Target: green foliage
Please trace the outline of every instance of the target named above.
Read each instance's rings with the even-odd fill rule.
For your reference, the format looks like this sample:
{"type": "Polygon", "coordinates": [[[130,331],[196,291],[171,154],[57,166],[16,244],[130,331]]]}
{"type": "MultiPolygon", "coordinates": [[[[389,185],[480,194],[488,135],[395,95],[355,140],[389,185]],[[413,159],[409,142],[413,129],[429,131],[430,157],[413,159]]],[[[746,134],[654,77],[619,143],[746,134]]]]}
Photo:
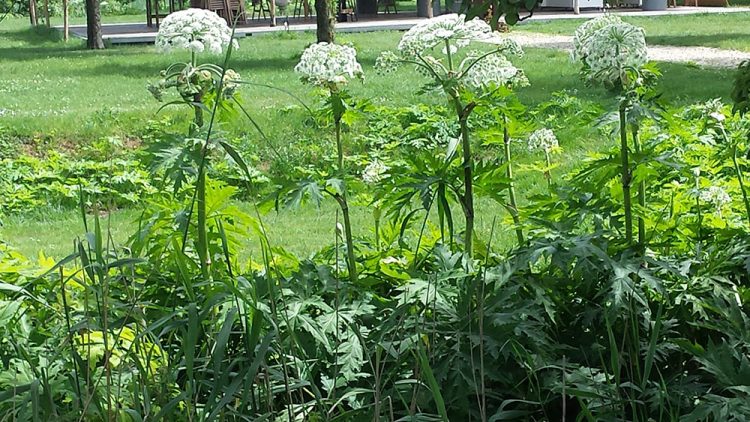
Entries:
{"type": "Polygon", "coordinates": [[[37,158],[30,156],[0,160],[0,213],[14,213],[42,207],[69,207],[77,204],[82,193],[87,199],[89,207],[118,207],[136,204],[145,199],[156,191],[148,174],[138,160],[123,158],[117,158],[107,161],[94,160],[82,158],[72,158],[64,154],[52,153],[45,158],[37,158]]]}
{"type": "MultiPolygon", "coordinates": [[[[633,155],[633,176],[661,189],[648,189],[645,211],[636,207],[650,234],[647,255],[621,243],[622,216],[617,149],[588,158],[551,190],[530,199],[523,214],[529,244],[503,251],[479,240],[473,262],[450,244],[446,226],[409,222],[408,210],[421,210],[439,191],[452,143],[425,146],[413,140],[432,139],[446,128],[443,111],[419,108],[374,111],[381,126],[361,139],[396,171],[372,193],[375,198],[403,197],[399,211],[382,227],[378,245],[363,237],[356,239],[361,276],[355,285],[347,281],[342,247],[335,242],[308,259],[300,259],[273,245],[259,221],[230,204],[238,189],[212,182],[207,190],[208,232],[212,283],[202,281],[195,247],[182,247],[184,229],[193,240],[195,227],[185,220],[189,198],[169,195],[154,197],[127,249],[113,249],[97,219],[87,221],[89,234],[57,268],[45,258],[34,264],[5,246],[0,253],[2,344],[2,413],[23,420],[49,416],[136,420],[152,413],[172,420],[261,418],[363,420],[414,417],[448,420],[498,420],[561,419],[564,415],[607,420],[743,420],[747,417],[748,273],[750,242],[741,201],[714,207],[699,201],[697,187],[722,186],[736,199],[739,195],[732,164],[710,112],[716,105],[667,110],[660,119],[641,121],[642,152],[633,155]],[[260,238],[262,254],[244,261],[237,259],[249,236],[260,238]],[[40,317],[50,322],[42,327],[29,322],[40,317]],[[697,181],[691,168],[703,169],[697,181]]],[[[560,93],[513,126],[519,130],[558,118],[574,120],[578,102],[560,93]]],[[[478,114],[472,124],[479,129],[478,155],[493,152],[492,113],[478,114]]],[[[723,122],[730,139],[745,140],[746,120],[731,117],[723,122]]],[[[486,165],[499,172],[494,189],[504,191],[502,166],[486,165]]],[[[586,107],[580,119],[590,118],[598,108],[586,107]]]]}
{"type": "MultiPolygon", "coordinates": [[[[333,159],[334,143],[319,138],[307,159],[268,172],[279,207],[346,193],[373,209],[374,233],[362,231],[353,240],[359,277],[349,278],[340,228],[331,224],[329,238],[318,239],[319,250],[307,257],[296,257],[266,230],[264,217],[255,205],[263,160],[247,139],[232,137],[222,130],[175,135],[170,124],[153,123],[137,162],[112,139],[94,142],[81,151],[88,159],[72,160],[61,154],[3,161],[22,182],[46,196],[71,179],[94,180],[112,190],[76,189],[63,202],[79,204],[84,231],[73,243],[69,255],[56,263],[42,255],[35,263],[0,242],[0,420],[223,420],[336,421],[385,420],[628,420],[747,420],[750,378],[750,226],[741,176],[748,170],[748,117],[729,115],[719,100],[682,108],[659,104],[649,89],[629,91],[626,127],[638,129],[626,171],[644,191],[632,213],[645,237],[636,245],[623,241],[624,216],[621,151],[615,119],[600,105],[560,92],[538,106],[527,107],[506,91],[485,98],[460,126],[451,108],[418,104],[402,108],[347,103],[342,126],[347,141],[344,166],[333,159]],[[576,162],[559,171],[559,183],[546,185],[540,175],[516,186],[521,206],[510,216],[510,147],[518,159],[539,160],[520,149],[527,134],[542,126],[554,128],[563,150],[572,149],[576,162]],[[488,231],[477,230],[472,258],[458,245],[463,163],[457,157],[459,126],[470,128],[476,195],[501,205],[488,231]],[[107,204],[131,191],[146,200],[131,238],[119,247],[101,217],[86,212],[97,201],[107,204]],[[194,188],[208,153],[212,164],[205,184],[203,221],[192,218],[194,188]],[[370,185],[357,179],[376,158],[389,169],[370,185]],[[134,188],[112,187],[118,172],[131,174],[134,166],[143,183],[134,188]],[[506,241],[520,221],[526,240],[517,244],[506,241]],[[252,213],[237,205],[236,198],[250,198],[252,213]],[[599,152],[587,148],[593,143],[610,145],[599,152]],[[172,186],[149,195],[150,185],[172,186]]],[[[324,128],[331,123],[323,112],[310,118],[324,128]]]]}
{"type": "Polygon", "coordinates": [[[732,90],[731,97],[734,103],[733,112],[736,113],[745,114],[750,108],[750,60],[747,60],[739,65],[732,90]]]}

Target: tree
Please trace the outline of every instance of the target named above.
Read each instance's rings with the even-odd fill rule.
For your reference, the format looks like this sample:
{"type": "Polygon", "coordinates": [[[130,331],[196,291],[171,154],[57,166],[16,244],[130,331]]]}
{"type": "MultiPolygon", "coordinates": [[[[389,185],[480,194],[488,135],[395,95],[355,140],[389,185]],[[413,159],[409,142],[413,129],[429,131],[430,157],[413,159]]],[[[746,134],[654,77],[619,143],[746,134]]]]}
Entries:
{"type": "Polygon", "coordinates": [[[29,0],[29,16],[31,25],[35,25],[34,26],[38,25],[37,11],[36,2],[35,0],[29,0]]]}
{"type": "Polygon", "coordinates": [[[332,13],[331,0],[315,0],[316,21],[317,27],[317,42],[323,42],[334,43],[334,37],[335,15],[332,13]]]}
{"type": "Polygon", "coordinates": [[[102,37],[100,8],[99,5],[99,0],[86,0],[87,35],[87,46],[91,49],[104,49],[104,45],[102,37]]]}
{"type": "Polygon", "coordinates": [[[505,23],[509,25],[515,25],[516,23],[530,18],[533,14],[534,9],[541,3],[541,0],[519,0],[515,1],[495,0],[462,0],[462,12],[466,14],[468,19],[476,17],[481,17],[489,20],[491,27],[496,30],[500,27],[500,19],[504,17],[505,23]],[[524,12],[528,14],[524,16],[520,16],[524,12]]]}

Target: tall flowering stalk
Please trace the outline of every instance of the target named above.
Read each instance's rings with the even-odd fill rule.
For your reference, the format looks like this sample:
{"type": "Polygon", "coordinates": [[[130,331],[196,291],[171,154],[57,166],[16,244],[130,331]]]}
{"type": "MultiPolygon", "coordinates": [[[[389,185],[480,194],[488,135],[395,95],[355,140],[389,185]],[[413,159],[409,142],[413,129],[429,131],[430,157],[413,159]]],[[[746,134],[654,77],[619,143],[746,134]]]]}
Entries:
{"type": "Polygon", "coordinates": [[[328,102],[332,112],[337,153],[337,169],[340,179],[340,188],[335,188],[332,183],[328,183],[326,190],[337,202],[341,209],[342,213],[345,236],[348,273],[351,281],[356,282],[358,278],[354,250],[354,246],[345,180],[347,175],[345,164],[344,147],[341,132],[342,119],[346,111],[345,100],[346,96],[345,87],[350,79],[363,78],[363,71],[356,58],[356,50],[349,46],[321,42],[309,46],[303,53],[299,63],[295,66],[295,71],[301,75],[301,79],[304,83],[323,89],[328,96],[328,102]]]}
{"type": "MultiPolygon", "coordinates": [[[[623,193],[623,201],[625,229],[625,237],[627,244],[631,244],[633,239],[632,199],[631,192],[632,172],[630,168],[627,120],[629,110],[633,104],[633,100],[638,97],[637,89],[643,86],[644,81],[640,74],[640,69],[647,63],[647,49],[643,29],[623,22],[611,15],[606,15],[581,25],[575,33],[573,58],[583,62],[582,74],[592,83],[602,85],[622,92],[618,109],[621,158],[621,182],[623,193]]],[[[645,228],[638,236],[645,242],[645,228]]],[[[642,227],[646,224],[638,224],[642,227]]]]}
{"type": "Polygon", "coordinates": [[[543,151],[545,158],[545,162],[546,166],[544,171],[544,175],[550,189],[552,188],[551,165],[552,167],[551,154],[555,151],[559,149],[559,141],[552,130],[545,128],[534,132],[529,136],[528,145],[530,151],[543,151]]]}
{"type": "MultiPolygon", "coordinates": [[[[639,127],[637,123],[633,123],[631,126],[631,134],[632,136],[634,149],[637,154],[642,154],[642,149],[639,134],[639,127]]],[[[637,201],[642,210],[645,208],[646,200],[646,185],[645,180],[641,179],[638,184],[637,191],[637,201]]],[[[638,216],[638,242],[643,248],[646,243],[646,235],[645,220],[642,216],[638,216]]]]}
{"type": "MultiPolygon", "coordinates": [[[[230,46],[236,48],[238,43],[232,37],[232,31],[223,19],[215,13],[201,9],[189,9],[173,13],[166,17],[161,25],[155,41],[157,49],[163,52],[177,50],[190,51],[190,61],[185,63],[174,63],[161,73],[162,79],[147,87],[157,100],[162,101],[165,91],[170,88],[175,88],[181,98],[180,102],[193,108],[194,116],[189,132],[190,137],[194,137],[204,125],[203,111],[208,100],[221,101],[222,97],[231,97],[235,92],[239,75],[232,70],[208,63],[198,64],[197,55],[206,51],[215,54],[219,54],[230,46]]],[[[206,163],[209,144],[207,138],[201,148],[201,159],[198,170],[195,194],[195,205],[197,209],[197,251],[200,261],[201,274],[205,279],[209,279],[211,261],[208,250],[206,203],[206,163]]]]}
{"type": "Polygon", "coordinates": [[[509,204],[508,208],[514,223],[517,240],[520,247],[522,247],[525,243],[525,239],[521,225],[520,217],[518,209],[518,205],[515,190],[514,176],[513,171],[511,155],[511,139],[508,124],[507,116],[503,116],[503,135],[504,155],[506,166],[506,175],[509,181],[509,185],[508,189],[509,195],[509,204]]]}
{"type": "Polygon", "coordinates": [[[418,71],[433,79],[428,88],[441,89],[446,95],[459,123],[463,162],[463,192],[459,197],[465,217],[464,251],[471,257],[474,225],[473,163],[469,124],[469,120],[478,100],[466,100],[468,92],[480,97],[503,87],[523,86],[528,84],[526,76],[507,59],[506,54],[521,55],[522,51],[517,44],[493,31],[487,23],[478,19],[466,21],[465,15],[447,14],[418,24],[405,33],[398,45],[397,52],[385,52],[377,59],[376,66],[383,72],[393,71],[401,64],[412,64],[418,71]],[[457,54],[473,43],[483,43],[493,47],[484,51],[469,51],[462,55],[457,54]]]}
{"type": "MultiPolygon", "coordinates": [[[[373,187],[379,184],[388,177],[387,173],[389,169],[383,162],[377,159],[373,159],[365,168],[362,174],[362,178],[365,183],[373,187]]],[[[376,251],[380,252],[380,227],[382,210],[381,209],[381,202],[378,198],[373,204],[374,208],[373,211],[375,238],[376,251]]]]}
{"type": "Polygon", "coordinates": [[[719,186],[710,186],[704,189],[699,190],[699,199],[704,203],[712,205],[717,215],[721,217],[723,208],[732,202],[732,200],[726,190],[719,186]]]}

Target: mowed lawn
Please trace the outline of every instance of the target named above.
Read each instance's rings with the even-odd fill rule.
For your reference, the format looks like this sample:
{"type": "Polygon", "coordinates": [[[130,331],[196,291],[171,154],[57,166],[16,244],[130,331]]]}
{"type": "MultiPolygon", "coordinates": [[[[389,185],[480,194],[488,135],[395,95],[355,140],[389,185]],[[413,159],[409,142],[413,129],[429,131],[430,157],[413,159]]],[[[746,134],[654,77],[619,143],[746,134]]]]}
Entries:
{"type": "MultiPolygon", "coordinates": [[[[82,41],[75,39],[64,45],[44,29],[31,30],[23,20],[10,18],[0,24],[0,104],[4,132],[22,137],[52,137],[71,140],[116,134],[131,135],[143,127],[144,120],[152,119],[160,105],[146,90],[147,84],[158,79],[159,72],[173,62],[186,60],[184,55],[157,53],[153,46],[118,46],[102,51],[89,51],[82,48],[82,41]]],[[[282,88],[310,103],[318,101],[309,89],[300,83],[293,69],[306,45],[314,41],[313,33],[284,33],[276,35],[243,38],[230,64],[247,80],[282,88]]],[[[383,50],[395,47],[401,35],[398,31],[357,34],[341,34],[337,41],[352,43],[357,49],[366,74],[366,82],[352,84],[350,90],[353,96],[369,98],[377,104],[405,105],[419,101],[428,103],[443,100],[432,96],[419,96],[415,93],[424,80],[417,72],[400,72],[395,75],[378,75],[373,70],[375,59],[383,50]]],[[[605,90],[584,88],[577,76],[578,68],[564,52],[528,49],[526,56],[516,61],[527,73],[532,86],[518,93],[525,102],[531,104],[547,99],[552,91],[575,89],[580,97],[603,102],[611,101],[611,97],[605,90]]],[[[682,65],[665,65],[662,85],[667,99],[681,103],[712,97],[728,95],[730,83],[727,70],[708,70],[682,65]]],[[[245,87],[241,93],[251,112],[271,130],[282,129],[285,133],[299,126],[297,121],[290,121],[286,109],[294,101],[288,96],[266,88],[245,87]]],[[[220,62],[220,57],[203,56],[202,60],[220,62]]]]}
{"type": "MultiPolygon", "coordinates": [[[[64,45],[55,34],[42,29],[29,29],[24,20],[10,18],[0,24],[0,146],[12,142],[37,143],[54,149],[63,143],[68,146],[107,136],[137,136],[153,118],[160,105],[146,90],[147,83],[157,79],[160,71],[174,61],[185,60],[184,55],[157,53],[153,46],[119,46],[96,52],[83,49],[81,41],[75,39],[64,45]]],[[[313,106],[319,100],[309,88],[301,84],[293,71],[303,49],[315,39],[312,33],[284,34],[243,38],[231,64],[247,81],[279,87],[313,106]]],[[[373,72],[374,61],[381,51],[394,48],[402,34],[397,31],[360,34],[341,34],[337,41],[351,43],[357,48],[366,76],[364,83],[355,83],[350,86],[352,96],[369,99],[375,104],[400,106],[416,103],[441,104],[444,98],[439,95],[416,95],[417,89],[425,80],[415,72],[405,71],[383,76],[373,72]]],[[[603,89],[584,86],[578,77],[578,68],[564,52],[528,48],[525,56],[515,61],[527,74],[532,86],[519,91],[520,99],[530,107],[550,99],[552,92],[566,90],[583,99],[611,108],[615,99],[603,89]]],[[[75,210],[44,210],[27,214],[2,217],[0,240],[15,246],[28,256],[35,256],[41,249],[58,258],[68,253],[71,238],[83,232],[79,216],[75,210]]],[[[335,218],[335,206],[328,204],[322,208],[306,207],[300,210],[265,216],[276,246],[284,246],[301,255],[309,254],[331,241],[335,218]]],[[[676,64],[661,64],[664,76],[659,84],[665,98],[677,106],[718,97],[728,98],[733,73],[731,69],[716,70],[676,64]]],[[[258,86],[244,86],[241,91],[244,102],[272,140],[280,144],[293,142],[299,134],[310,130],[303,122],[302,114],[288,111],[294,101],[290,95],[258,86]]],[[[572,168],[588,153],[610,147],[608,139],[569,136],[563,139],[562,165],[559,172],[572,168]]],[[[124,242],[137,226],[138,210],[121,210],[108,216],[115,240],[124,242]]],[[[497,205],[482,201],[479,207],[478,231],[488,233],[494,216],[507,217],[497,205]]],[[[518,190],[524,193],[544,186],[538,174],[528,174],[520,171],[518,190]]],[[[363,207],[354,207],[354,226],[370,227],[371,212],[363,207]]],[[[254,130],[243,121],[225,130],[250,134],[254,130]]],[[[161,114],[180,120],[182,115],[176,110],[167,110],[161,114]]],[[[203,56],[204,61],[221,62],[221,57],[203,56]]],[[[502,227],[496,231],[501,239],[509,229],[502,227]]],[[[370,233],[359,231],[358,235],[366,237],[370,233]]],[[[252,239],[247,253],[252,254],[252,239]]]]}

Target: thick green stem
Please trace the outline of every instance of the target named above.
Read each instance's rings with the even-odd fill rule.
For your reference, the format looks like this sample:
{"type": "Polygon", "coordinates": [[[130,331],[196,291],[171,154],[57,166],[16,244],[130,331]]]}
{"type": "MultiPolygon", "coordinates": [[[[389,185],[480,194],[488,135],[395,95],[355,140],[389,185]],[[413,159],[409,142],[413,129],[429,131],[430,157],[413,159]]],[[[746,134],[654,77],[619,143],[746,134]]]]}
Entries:
{"type": "Polygon", "coordinates": [[[519,246],[522,247],[525,245],[525,241],[518,211],[517,201],[515,191],[512,167],[512,161],[510,143],[511,141],[509,133],[507,117],[503,115],[503,129],[504,151],[505,159],[507,167],[507,177],[509,181],[509,210],[515,226],[515,230],[519,246]]]}
{"type": "Polygon", "coordinates": [[[452,55],[450,43],[448,39],[446,39],[445,42],[446,54],[448,63],[448,67],[449,71],[452,71],[453,69],[452,55]]]}
{"type": "MultiPolygon", "coordinates": [[[[199,166],[196,184],[197,229],[197,252],[199,256],[201,273],[203,278],[207,280],[210,276],[210,260],[208,252],[207,220],[206,205],[206,178],[205,153],[208,151],[201,151],[204,155],[204,161],[199,166]]],[[[199,107],[194,105],[194,110],[195,114],[191,133],[194,136],[203,125],[203,110],[199,107]]],[[[201,100],[200,95],[196,95],[194,101],[198,104],[201,100]]],[[[207,149],[207,144],[202,147],[207,149]]]]}
{"type": "MultiPolygon", "coordinates": [[[[199,129],[203,126],[204,122],[203,115],[203,110],[198,106],[193,106],[195,115],[193,122],[193,127],[191,130],[193,134],[197,133],[199,129]]],[[[199,97],[196,101],[196,103],[200,101],[199,97]]]]}
{"type": "MultiPolygon", "coordinates": [[[[344,188],[341,192],[336,194],[335,197],[341,209],[344,222],[345,237],[346,245],[347,263],[350,282],[355,283],[358,279],[356,264],[356,259],[354,253],[354,246],[349,209],[346,196],[346,189],[344,188]]],[[[343,154],[343,146],[341,136],[341,115],[334,116],[336,142],[338,158],[338,170],[343,179],[345,173],[343,154]]]]}
{"type": "MultiPolygon", "coordinates": [[[[645,250],[646,244],[646,235],[645,220],[642,216],[638,216],[638,242],[641,248],[645,250]]],[[[646,196],[646,189],[645,180],[640,180],[638,183],[638,190],[637,192],[638,204],[641,209],[641,213],[645,211],[646,201],[645,194],[646,196]]],[[[639,138],[639,129],[637,125],[633,125],[631,129],[634,147],[636,153],[640,154],[642,150],[639,138]]]]}
{"type": "Polygon", "coordinates": [[[552,186],[551,167],[551,160],[549,152],[545,150],[545,154],[546,168],[544,172],[544,175],[547,181],[549,190],[551,191],[552,190],[552,186]]]}
{"type": "Polygon", "coordinates": [[[746,212],[746,216],[750,223],[750,203],[740,167],[738,162],[737,155],[737,146],[735,143],[732,148],[732,158],[734,167],[743,198],[743,200],[746,212]]]}
{"type": "Polygon", "coordinates": [[[625,218],[625,223],[626,241],[628,245],[632,243],[633,232],[632,217],[632,210],[630,186],[631,182],[631,175],[629,165],[627,134],[626,109],[626,105],[623,101],[620,106],[619,112],[620,128],[621,154],[621,180],[623,192],[623,198],[625,218]]]}
{"type": "Polygon", "coordinates": [[[381,210],[378,204],[373,211],[375,236],[375,248],[377,252],[380,252],[380,232],[381,214],[381,210]]]}
{"type": "Polygon", "coordinates": [[[697,213],[697,233],[698,237],[696,243],[696,259],[700,261],[700,254],[702,238],[702,214],[700,198],[700,182],[699,175],[696,173],[695,180],[696,203],[697,213]]]}
{"type": "Polygon", "coordinates": [[[344,222],[345,238],[346,244],[347,264],[350,281],[354,284],[358,279],[355,256],[354,253],[354,246],[349,209],[345,194],[343,193],[336,197],[338,203],[341,209],[344,222]]]}
{"type": "Polygon", "coordinates": [[[341,137],[341,123],[340,121],[341,117],[337,117],[335,121],[335,135],[337,147],[337,158],[338,168],[339,172],[344,173],[344,164],[343,147],[341,137]]]}
{"type": "Polygon", "coordinates": [[[206,216],[206,180],[205,169],[198,174],[196,190],[197,222],[197,232],[198,238],[197,251],[199,256],[201,273],[203,278],[207,280],[210,276],[209,270],[211,263],[208,254],[208,242],[206,225],[207,225],[206,216]]]}
{"type": "Polygon", "coordinates": [[[473,109],[473,105],[464,108],[457,94],[451,95],[459,121],[461,135],[463,159],[463,169],[464,193],[461,199],[465,218],[464,251],[470,258],[472,255],[472,249],[474,220],[473,175],[473,161],[471,153],[470,135],[468,125],[468,117],[473,109]]]}

